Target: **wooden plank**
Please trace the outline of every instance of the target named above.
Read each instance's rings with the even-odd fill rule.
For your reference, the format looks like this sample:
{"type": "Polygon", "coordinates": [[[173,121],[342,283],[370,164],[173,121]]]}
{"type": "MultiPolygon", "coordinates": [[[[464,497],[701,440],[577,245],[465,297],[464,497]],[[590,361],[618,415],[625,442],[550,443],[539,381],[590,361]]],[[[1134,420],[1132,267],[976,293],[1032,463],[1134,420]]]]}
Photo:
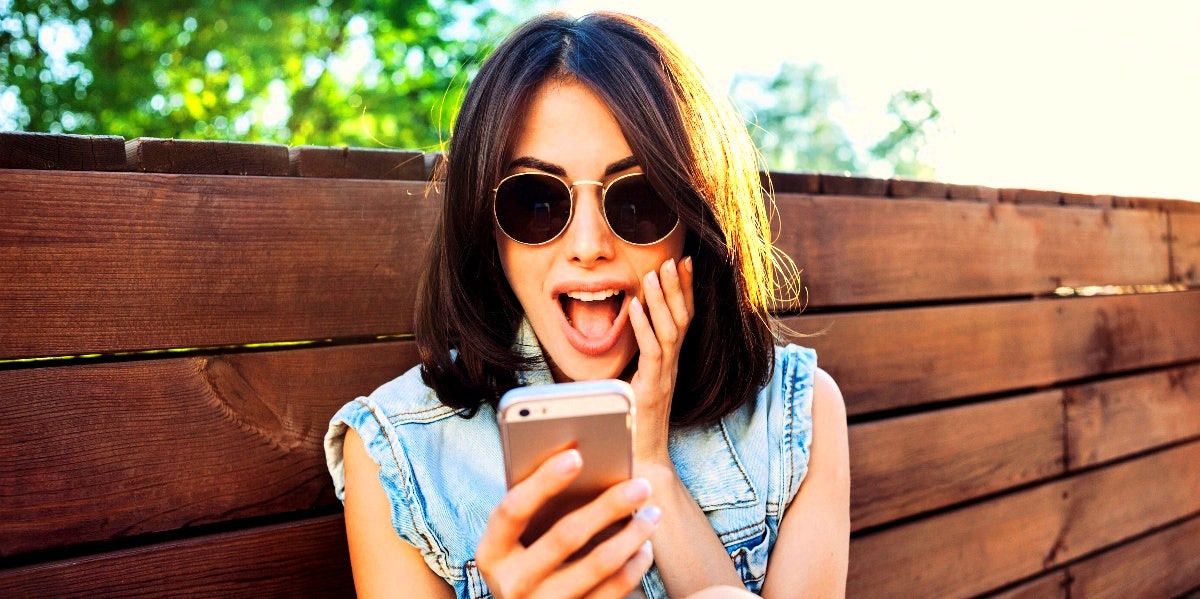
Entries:
{"type": "Polygon", "coordinates": [[[1060,198],[1062,204],[1070,206],[1079,206],[1099,208],[1112,208],[1113,204],[1113,197],[1110,195],[1092,195],[1072,193],[1061,193],[1060,198]]]}
{"type": "Polygon", "coordinates": [[[414,182],[106,173],[15,171],[7,172],[0,193],[0,310],[0,359],[213,346],[258,342],[357,337],[411,332],[413,306],[424,250],[440,200],[426,197],[426,185],[414,182]]]}
{"type": "Polygon", "coordinates": [[[126,160],[130,170],[141,172],[187,174],[287,176],[290,172],[287,146],[276,144],[218,141],[138,138],[125,142],[126,160]]]}
{"type": "Polygon", "coordinates": [[[790,317],[782,322],[800,333],[826,333],[797,340],[817,350],[822,366],[838,381],[852,415],[956,398],[1046,386],[1090,376],[1198,360],[1200,352],[1200,291],[1018,301],[790,317]]]}
{"type": "Polygon", "coordinates": [[[801,267],[813,307],[873,304],[890,302],[1048,294],[1062,286],[1142,284],[1171,282],[1166,215],[1145,211],[1101,211],[1096,209],[920,200],[890,202],[858,197],[829,197],[781,194],[777,201],[781,226],[777,244],[801,267]]]}
{"type": "Polygon", "coordinates": [[[851,520],[856,530],[981,496],[1064,472],[1063,459],[1062,392],[1052,391],[1025,396],[855,425],[849,431],[853,485],[851,491],[851,520]]]}
{"type": "Polygon", "coordinates": [[[1069,567],[1071,578],[1070,596],[1074,599],[1090,599],[1140,597],[1175,597],[1197,588],[1200,583],[1200,516],[1106,552],[1069,567]]]}
{"type": "Polygon", "coordinates": [[[1171,265],[1172,281],[1193,286],[1200,285],[1200,214],[1170,213],[1168,217],[1170,222],[1171,238],[1171,265]]]}
{"type": "Polygon", "coordinates": [[[1056,559],[1058,564],[1069,561],[1155,528],[1200,512],[1200,441],[1154,453],[1148,457],[1121,463],[1072,479],[1066,523],[1056,559]]]}
{"type": "Polygon", "coordinates": [[[325,463],[322,443],[329,419],[342,404],[401,374],[417,361],[413,342],[402,342],[297,350],[0,371],[0,455],[6,456],[2,478],[5,491],[0,522],[0,556],[176,529],[206,523],[273,514],[336,504],[325,463]]]}
{"type": "Polygon", "coordinates": [[[888,187],[888,180],[841,175],[825,174],[819,174],[821,194],[881,197],[886,195],[888,187]]]}
{"type": "Polygon", "coordinates": [[[21,169],[103,171],[126,171],[126,160],[124,138],[117,136],[95,136],[16,132],[0,132],[0,168],[21,169]]]}
{"type": "Polygon", "coordinates": [[[1022,204],[1030,204],[1059,205],[1063,203],[1060,192],[1045,190],[1019,189],[1006,189],[999,190],[999,201],[1003,203],[1022,204]]]}
{"type": "Polygon", "coordinates": [[[760,173],[760,177],[763,181],[764,187],[769,179],[775,193],[795,193],[816,194],[820,193],[820,175],[813,173],[778,172],[760,173]]]}
{"type": "Polygon", "coordinates": [[[847,596],[898,597],[962,597],[980,594],[1035,575],[1144,532],[1200,512],[1200,443],[1192,443],[920,520],[851,540],[847,596]]]}
{"type": "Polygon", "coordinates": [[[290,171],[293,176],[312,177],[375,179],[425,181],[425,158],[422,152],[415,151],[340,147],[299,146],[289,149],[290,171]]]}
{"type": "Polygon", "coordinates": [[[995,188],[975,185],[951,184],[947,184],[947,193],[949,198],[955,200],[973,200],[994,203],[999,201],[999,189],[995,188]]]}
{"type": "Polygon", "coordinates": [[[902,179],[890,179],[888,183],[888,196],[902,198],[927,198],[944,199],[948,197],[948,190],[946,184],[933,181],[902,179]]]}
{"type": "Polygon", "coordinates": [[[1067,569],[1061,569],[1002,592],[987,595],[988,599],[1070,599],[1068,592],[1070,581],[1067,569]]]}
{"type": "Polygon", "coordinates": [[[351,597],[354,593],[342,516],[338,514],[297,522],[187,539],[72,559],[50,562],[0,571],[0,585],[6,596],[28,598],[167,597],[351,597]]]}
{"type": "Polygon", "coordinates": [[[1148,374],[1080,386],[1066,390],[1067,462],[1070,468],[1083,468],[1155,447],[1200,436],[1200,364],[1148,374]]]}
{"type": "Polygon", "coordinates": [[[1063,523],[1063,483],[1052,483],[1009,496],[853,539],[850,545],[847,597],[903,598],[918,597],[954,598],[970,596],[991,590],[1040,572],[1063,523]]]}

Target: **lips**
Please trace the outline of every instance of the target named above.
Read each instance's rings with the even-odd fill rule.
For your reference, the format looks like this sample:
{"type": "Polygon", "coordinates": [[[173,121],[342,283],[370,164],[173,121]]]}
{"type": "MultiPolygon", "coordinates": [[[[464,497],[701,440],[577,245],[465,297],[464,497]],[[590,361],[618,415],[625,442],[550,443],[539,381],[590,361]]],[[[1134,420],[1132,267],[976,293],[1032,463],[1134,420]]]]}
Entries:
{"type": "Polygon", "coordinates": [[[555,291],[555,298],[560,308],[562,330],[566,339],[575,350],[586,355],[595,356],[611,350],[619,341],[628,318],[628,300],[630,296],[622,285],[599,283],[559,285],[555,291]]]}

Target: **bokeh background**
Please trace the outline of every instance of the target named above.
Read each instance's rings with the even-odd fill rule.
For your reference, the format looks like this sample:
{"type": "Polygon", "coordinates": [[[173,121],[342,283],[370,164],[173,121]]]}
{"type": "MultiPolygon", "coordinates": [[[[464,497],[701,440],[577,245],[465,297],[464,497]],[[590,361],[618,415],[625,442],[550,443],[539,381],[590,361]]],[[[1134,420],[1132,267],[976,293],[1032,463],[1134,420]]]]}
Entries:
{"type": "Polygon", "coordinates": [[[643,17],[664,29],[698,62],[716,89],[727,92],[741,111],[770,168],[777,170],[850,173],[878,177],[897,176],[986,185],[1200,200],[1200,183],[1194,173],[1200,161],[1200,4],[1186,0],[1129,2],[1016,0],[1000,3],[934,1],[744,1],[714,5],[690,0],[211,0],[199,2],[123,2],[119,0],[0,1],[0,130],[263,141],[280,143],[441,150],[465,86],[490,48],[520,21],[545,10],[618,10],[643,17]]]}

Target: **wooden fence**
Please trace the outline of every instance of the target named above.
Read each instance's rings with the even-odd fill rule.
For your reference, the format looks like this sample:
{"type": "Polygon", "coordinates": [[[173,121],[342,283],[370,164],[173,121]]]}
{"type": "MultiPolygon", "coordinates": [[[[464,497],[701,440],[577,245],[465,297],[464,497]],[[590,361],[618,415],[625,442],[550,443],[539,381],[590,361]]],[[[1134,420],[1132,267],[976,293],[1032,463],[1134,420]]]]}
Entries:
{"type": "MultiPolygon", "coordinates": [[[[343,596],[352,593],[342,521],[323,462],[322,435],[335,408],[406,370],[417,360],[411,334],[414,285],[439,195],[426,193],[426,157],[412,152],[0,133],[0,502],[0,595],[25,597],[182,595],[343,596]]],[[[783,316],[791,329],[824,334],[804,340],[843,388],[851,420],[852,524],[849,597],[1171,597],[1200,589],[1200,203],[804,174],[775,174],[780,244],[803,268],[811,302],[803,314],[783,316]]]]}

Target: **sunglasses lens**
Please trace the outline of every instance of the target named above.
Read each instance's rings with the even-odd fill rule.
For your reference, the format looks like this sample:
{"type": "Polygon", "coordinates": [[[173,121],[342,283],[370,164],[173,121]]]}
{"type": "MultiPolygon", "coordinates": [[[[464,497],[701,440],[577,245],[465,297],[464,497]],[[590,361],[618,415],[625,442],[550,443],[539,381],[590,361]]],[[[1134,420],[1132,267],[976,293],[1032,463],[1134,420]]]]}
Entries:
{"type": "Polygon", "coordinates": [[[552,176],[535,173],[526,173],[504,179],[495,193],[495,206],[497,222],[503,231],[514,240],[528,244],[544,243],[556,237],[565,227],[570,217],[571,205],[570,191],[562,182],[552,176]]]}
{"type": "Polygon", "coordinates": [[[636,175],[622,178],[612,183],[605,196],[605,212],[612,230],[625,241],[635,244],[650,244],[661,240],[671,233],[678,221],[678,216],[665,204],[654,190],[645,176],[636,175]]]}

